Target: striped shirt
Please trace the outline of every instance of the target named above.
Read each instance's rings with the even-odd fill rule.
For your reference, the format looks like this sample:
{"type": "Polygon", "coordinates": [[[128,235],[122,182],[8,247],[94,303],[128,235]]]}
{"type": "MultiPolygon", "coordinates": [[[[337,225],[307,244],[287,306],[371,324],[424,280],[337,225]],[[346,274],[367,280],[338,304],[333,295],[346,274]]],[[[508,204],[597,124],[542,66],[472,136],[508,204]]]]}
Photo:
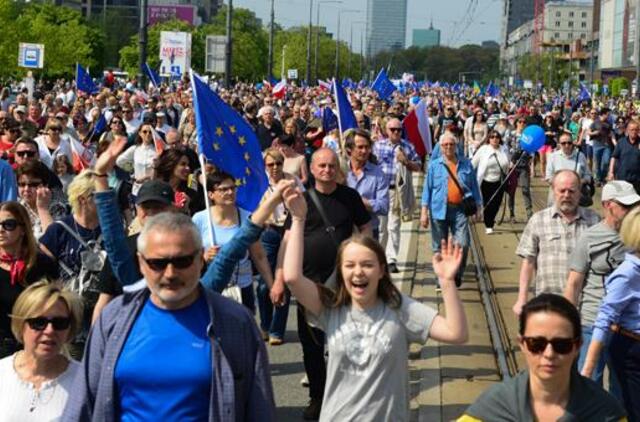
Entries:
{"type": "Polygon", "coordinates": [[[577,216],[572,222],[565,222],[555,205],[535,213],[529,221],[523,233],[516,251],[517,255],[523,258],[530,258],[534,260],[536,269],[535,282],[535,295],[546,293],[563,294],[569,269],[569,258],[575,247],[577,240],[587,228],[594,225],[600,221],[600,216],[591,209],[579,207],[577,216]]]}

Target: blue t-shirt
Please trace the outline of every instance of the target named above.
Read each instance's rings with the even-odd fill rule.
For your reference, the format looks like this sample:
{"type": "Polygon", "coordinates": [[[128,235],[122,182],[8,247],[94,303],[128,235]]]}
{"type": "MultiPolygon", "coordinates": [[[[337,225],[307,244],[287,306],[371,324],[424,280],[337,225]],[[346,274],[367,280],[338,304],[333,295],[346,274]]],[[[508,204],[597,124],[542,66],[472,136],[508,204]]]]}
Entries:
{"type": "MultiPolygon", "coordinates": [[[[240,225],[222,226],[213,224],[214,236],[216,245],[222,246],[230,241],[240,229],[241,224],[245,224],[251,214],[242,208],[238,208],[240,216],[240,225]]],[[[252,272],[251,263],[248,254],[238,262],[238,266],[234,271],[230,281],[231,284],[237,284],[241,289],[252,284],[252,272]]],[[[212,246],[210,238],[207,210],[205,210],[195,213],[192,218],[193,223],[195,224],[202,238],[205,251],[212,246]]]]}
{"type": "Polygon", "coordinates": [[[197,301],[185,308],[172,311],[160,309],[148,298],[130,332],[116,364],[115,373],[116,394],[119,400],[119,416],[122,421],[201,421],[209,419],[209,410],[212,370],[211,345],[207,330],[210,319],[206,298],[202,294],[197,301]]]}

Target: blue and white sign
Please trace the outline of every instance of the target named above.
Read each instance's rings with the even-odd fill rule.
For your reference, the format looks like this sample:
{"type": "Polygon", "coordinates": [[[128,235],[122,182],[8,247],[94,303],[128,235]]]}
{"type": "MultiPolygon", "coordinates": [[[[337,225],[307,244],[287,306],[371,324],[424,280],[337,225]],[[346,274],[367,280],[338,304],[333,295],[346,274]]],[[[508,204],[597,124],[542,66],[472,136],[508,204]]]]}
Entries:
{"type": "Polygon", "coordinates": [[[44,44],[19,43],[19,49],[18,66],[28,68],[43,68],[44,58],[44,44]]]}

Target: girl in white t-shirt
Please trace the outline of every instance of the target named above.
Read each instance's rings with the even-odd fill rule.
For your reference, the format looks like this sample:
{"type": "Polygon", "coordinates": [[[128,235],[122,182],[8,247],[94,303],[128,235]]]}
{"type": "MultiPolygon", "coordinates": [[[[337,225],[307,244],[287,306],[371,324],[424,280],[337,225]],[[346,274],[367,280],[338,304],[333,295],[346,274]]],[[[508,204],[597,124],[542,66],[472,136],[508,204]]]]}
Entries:
{"type": "Polygon", "coordinates": [[[404,295],[393,285],[387,266],[384,250],[377,241],[367,236],[357,235],[343,242],[339,249],[336,262],[336,290],[332,291],[315,283],[303,276],[304,228],[307,206],[304,198],[299,190],[291,189],[283,194],[292,218],[283,265],[284,279],[292,293],[306,310],[309,322],[326,332],[329,353],[325,391],[319,421],[350,420],[384,420],[405,421],[409,420],[408,368],[407,361],[408,345],[413,342],[424,344],[429,337],[444,343],[464,343],[468,338],[466,318],[455,285],[454,278],[462,258],[462,249],[457,245],[443,241],[442,252],[433,257],[434,270],[440,281],[446,316],[439,315],[437,311],[404,295]]]}

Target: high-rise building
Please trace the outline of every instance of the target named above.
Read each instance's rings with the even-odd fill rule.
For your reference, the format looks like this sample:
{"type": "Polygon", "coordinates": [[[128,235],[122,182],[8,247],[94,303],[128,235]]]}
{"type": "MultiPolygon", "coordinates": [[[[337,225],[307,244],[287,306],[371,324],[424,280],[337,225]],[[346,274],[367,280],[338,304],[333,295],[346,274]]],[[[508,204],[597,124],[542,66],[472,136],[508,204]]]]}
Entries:
{"type": "Polygon", "coordinates": [[[501,45],[505,46],[509,34],[529,20],[533,19],[534,15],[534,0],[504,0],[503,26],[502,31],[502,36],[500,42],[501,45]]]}
{"type": "Polygon", "coordinates": [[[384,50],[403,49],[405,45],[407,14],[407,0],[368,0],[367,5],[367,32],[366,36],[367,42],[367,56],[373,56],[384,50]]]}
{"type": "Polygon", "coordinates": [[[441,33],[439,29],[434,29],[432,21],[428,29],[413,29],[412,34],[412,41],[411,45],[414,46],[423,48],[424,47],[430,47],[439,46],[441,38],[441,33]]]}

